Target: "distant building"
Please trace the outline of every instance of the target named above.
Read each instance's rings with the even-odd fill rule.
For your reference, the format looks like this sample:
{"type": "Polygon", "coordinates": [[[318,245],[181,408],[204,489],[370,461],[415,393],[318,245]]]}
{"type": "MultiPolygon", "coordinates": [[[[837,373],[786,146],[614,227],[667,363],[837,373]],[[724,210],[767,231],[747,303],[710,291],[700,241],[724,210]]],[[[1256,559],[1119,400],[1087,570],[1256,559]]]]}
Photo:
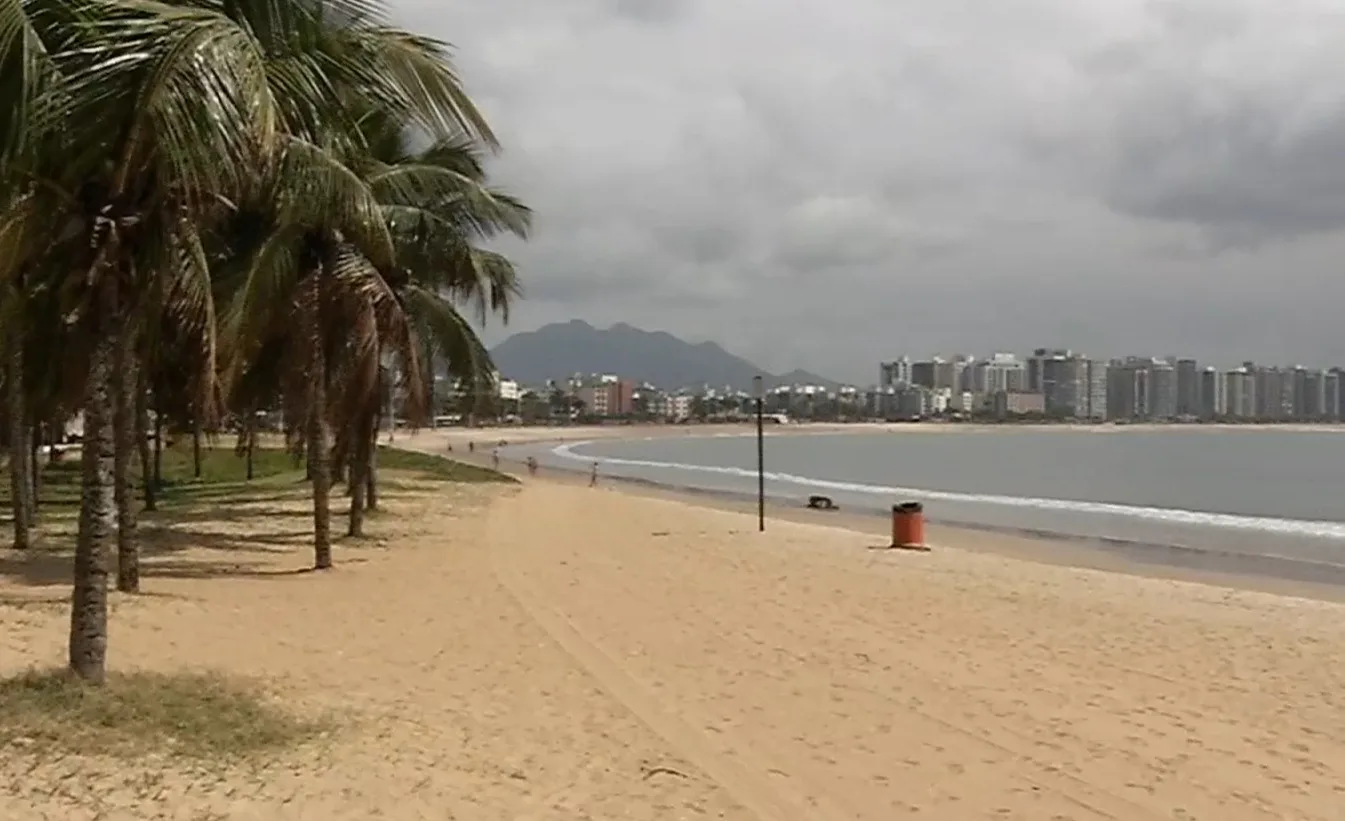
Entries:
{"type": "Polygon", "coordinates": [[[967,389],[978,394],[988,394],[1000,392],[1022,392],[1026,390],[1026,370],[1023,362],[1012,354],[1002,353],[995,353],[990,359],[975,361],[968,370],[967,389]]]}
{"type": "Polygon", "coordinates": [[[1320,370],[1312,370],[1301,368],[1295,368],[1293,374],[1293,408],[1295,418],[1301,421],[1320,421],[1326,418],[1327,403],[1326,390],[1327,372],[1320,370]]]}
{"type": "Polygon", "coordinates": [[[1175,415],[1179,417],[1202,417],[1201,382],[1202,373],[1196,360],[1187,358],[1177,360],[1175,367],[1176,390],[1175,415]]]}
{"type": "Polygon", "coordinates": [[[1227,375],[1212,367],[1205,367],[1200,374],[1200,382],[1199,397],[1200,403],[1198,417],[1205,420],[1219,419],[1228,416],[1228,400],[1227,375]]]}
{"type": "Polygon", "coordinates": [[[1028,358],[1026,366],[1026,391],[1030,393],[1039,393],[1047,395],[1045,387],[1046,375],[1046,362],[1054,360],[1064,360],[1073,354],[1069,349],[1038,348],[1034,350],[1033,354],[1028,358]]]}
{"type": "Polygon", "coordinates": [[[1016,416],[1044,414],[1046,409],[1045,398],[1041,393],[1014,392],[1010,391],[996,391],[990,395],[989,409],[996,418],[1003,419],[1016,416]]]}
{"type": "Polygon", "coordinates": [[[597,383],[580,388],[577,394],[588,413],[600,417],[609,417],[630,416],[634,411],[634,383],[614,377],[611,381],[605,379],[597,383]]]}
{"type": "Polygon", "coordinates": [[[1101,420],[1107,418],[1107,364],[1066,350],[1051,351],[1039,349],[1029,364],[1029,372],[1035,371],[1034,379],[1038,382],[1045,402],[1045,412],[1052,417],[1101,420]]]}
{"type": "Polygon", "coordinates": [[[1250,421],[1256,419],[1258,406],[1256,377],[1246,366],[1229,371],[1225,374],[1227,395],[1227,412],[1230,418],[1242,421],[1250,421]]]}
{"type": "Polygon", "coordinates": [[[522,392],[520,385],[517,381],[510,379],[502,379],[497,372],[495,375],[495,382],[498,398],[504,402],[517,402],[521,398],[522,392]]]}
{"type": "Polygon", "coordinates": [[[907,357],[902,357],[890,362],[880,363],[880,386],[886,388],[903,386],[912,384],[912,361],[907,357]]]}
{"type": "Polygon", "coordinates": [[[1149,418],[1153,420],[1171,420],[1178,416],[1178,397],[1176,369],[1167,360],[1153,359],[1150,365],[1150,395],[1149,418]]]}

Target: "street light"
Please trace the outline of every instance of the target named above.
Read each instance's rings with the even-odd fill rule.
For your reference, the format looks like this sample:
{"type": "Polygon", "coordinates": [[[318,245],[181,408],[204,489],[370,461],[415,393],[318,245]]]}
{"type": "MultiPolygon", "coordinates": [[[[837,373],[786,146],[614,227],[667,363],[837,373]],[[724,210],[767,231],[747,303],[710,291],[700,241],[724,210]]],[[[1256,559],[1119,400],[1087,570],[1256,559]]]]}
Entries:
{"type": "Polygon", "coordinates": [[[758,518],[759,532],[764,532],[765,528],[764,437],[763,416],[764,394],[763,380],[762,376],[758,375],[753,378],[753,390],[755,399],[757,446],[758,510],[758,518]]]}

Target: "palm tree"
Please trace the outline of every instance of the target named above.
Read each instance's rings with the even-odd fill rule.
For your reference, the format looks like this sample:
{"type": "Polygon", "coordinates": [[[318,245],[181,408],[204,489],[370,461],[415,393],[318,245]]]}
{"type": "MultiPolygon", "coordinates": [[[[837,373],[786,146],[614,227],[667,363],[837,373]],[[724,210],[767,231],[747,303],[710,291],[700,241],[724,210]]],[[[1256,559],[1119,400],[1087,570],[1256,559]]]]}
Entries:
{"type": "MultiPolygon", "coordinates": [[[[331,420],[348,427],[377,388],[379,355],[386,351],[415,366],[416,340],[406,303],[391,286],[399,243],[371,183],[354,172],[364,157],[355,112],[375,111],[438,142],[460,135],[491,149],[495,139],[463,92],[441,43],[387,27],[377,0],[0,0],[0,279],[23,295],[44,294],[51,310],[40,319],[59,328],[69,361],[84,365],[62,375],[63,390],[77,391],[84,424],[81,500],[70,633],[70,669],[85,681],[102,681],[107,641],[107,581],[113,533],[119,533],[119,583],[134,590],[135,549],[128,479],[134,437],[143,437],[142,383],[154,384],[156,407],[164,400],[162,363],[126,368],[160,328],[147,320],[157,313],[176,311],[173,356],[193,364],[193,376],[171,387],[186,396],[196,424],[212,424],[218,399],[212,288],[229,284],[230,376],[242,377],[267,345],[281,345],[279,380],[288,411],[303,418],[298,435],[314,466],[315,565],[330,565],[328,439],[331,420]],[[272,195],[261,230],[238,232],[238,220],[272,195]]],[[[13,407],[24,382],[10,350],[8,388],[13,407]]],[[[8,322],[4,338],[24,339],[8,322]]],[[[422,391],[411,377],[412,399],[422,391]]]]}
{"type": "MultiPolygon", "coordinates": [[[[361,168],[392,234],[397,264],[387,279],[405,313],[427,372],[424,383],[433,386],[433,361],[446,362],[450,376],[468,384],[474,396],[490,384],[493,372],[486,349],[457,306],[474,306],[479,323],[496,313],[507,319],[511,300],[521,293],[513,265],[501,255],[479,249],[475,243],[503,232],[526,236],[532,212],[513,197],[488,187],[482,158],[470,136],[460,133],[417,152],[409,147],[405,131],[383,113],[373,110],[360,119],[361,136],[369,152],[361,168]]],[[[375,397],[360,410],[348,432],[354,443],[338,438],[338,451],[352,453],[350,535],[360,535],[366,496],[372,508],[375,502],[375,468],[377,421],[381,404],[375,397]]],[[[415,367],[409,362],[402,362],[403,370],[415,367]]]]}
{"type": "MultiPolygon", "coordinates": [[[[442,43],[360,21],[370,19],[368,13],[315,16],[307,4],[279,3],[284,26],[276,25],[274,2],[240,0],[230,11],[244,19],[267,23],[254,30],[276,33],[273,43],[262,36],[290,132],[282,160],[259,189],[265,194],[239,206],[227,256],[243,263],[225,325],[232,353],[231,379],[239,379],[259,362],[256,355],[268,346],[286,351],[291,374],[305,374],[301,381],[278,374],[293,446],[307,453],[314,500],[315,567],[331,565],[330,510],[332,419],[339,420],[338,431],[354,425],[367,430],[371,397],[378,390],[379,352],[390,351],[406,362],[415,361],[415,341],[384,274],[394,267],[393,225],[386,220],[370,183],[356,172],[368,159],[358,119],[371,113],[439,139],[459,134],[493,148],[496,140],[459,86],[442,43]],[[323,77],[330,92],[319,103],[312,98],[286,99],[296,77],[323,77]],[[328,402],[338,376],[340,403],[328,402]],[[309,50],[296,53],[294,43],[304,43],[309,50]],[[315,36],[290,36],[294,30],[315,36]]],[[[416,410],[423,404],[419,367],[402,368],[416,410]]]]}
{"type": "Polygon", "coordinates": [[[105,671],[108,561],[113,534],[117,527],[115,466],[119,352],[127,332],[125,317],[135,315],[169,248],[191,247],[195,219],[215,196],[227,196],[267,157],[278,119],[258,50],[247,31],[217,12],[136,2],[110,3],[82,0],[8,3],[0,14],[0,65],[18,64],[42,82],[23,91],[38,115],[5,130],[14,144],[42,148],[11,152],[7,171],[30,181],[7,205],[8,245],[17,252],[9,262],[62,296],[65,326],[82,340],[87,352],[82,408],[84,423],[81,507],[75,559],[69,666],[80,678],[101,682],[105,671]],[[25,36],[3,37],[20,26],[25,36]]]}

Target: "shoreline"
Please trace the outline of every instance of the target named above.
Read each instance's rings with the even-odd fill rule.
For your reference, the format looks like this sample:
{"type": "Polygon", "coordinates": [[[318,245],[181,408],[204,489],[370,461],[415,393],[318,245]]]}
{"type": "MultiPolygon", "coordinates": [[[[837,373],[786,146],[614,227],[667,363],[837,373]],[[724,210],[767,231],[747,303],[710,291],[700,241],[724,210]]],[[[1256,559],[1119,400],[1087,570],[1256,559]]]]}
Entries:
{"type": "MultiPolygon", "coordinates": [[[[822,435],[880,433],[931,435],[978,434],[1014,432],[1109,435],[1113,434],[1167,432],[1202,433],[1242,433],[1253,432],[1345,434],[1345,423],[1306,424],[1302,423],[1266,424],[1160,423],[1104,424],[1001,424],[922,422],[791,422],[767,424],[764,428],[766,436],[822,435]]],[[[394,439],[428,437],[440,442],[464,446],[471,441],[484,446],[503,441],[511,445],[557,441],[578,441],[604,439],[704,438],[740,435],[755,435],[755,423],[751,418],[738,422],[679,424],[636,423],[625,425],[582,425],[447,427],[396,430],[394,439]]],[[[388,431],[382,430],[379,436],[386,437],[388,431]]]]}
{"type": "MultiPolygon", "coordinates": [[[[1126,543],[1060,534],[941,523],[927,522],[926,534],[932,547],[992,555],[1048,565],[1101,571],[1145,578],[1178,581],[1326,602],[1345,603],[1345,568],[1336,571],[1338,582],[1325,582],[1292,574],[1303,563],[1271,557],[1211,553],[1174,546],[1126,543]],[[1260,573],[1253,566],[1265,568],[1260,573]]],[[[737,493],[666,485],[624,477],[601,477],[599,486],[640,497],[675,501],[707,509],[733,512],[756,517],[756,500],[737,493]]],[[[886,513],[842,508],[828,513],[766,500],[767,530],[772,520],[834,528],[878,537],[879,543],[890,534],[890,521],[886,513]]],[[[527,477],[522,464],[501,462],[501,470],[522,480],[549,481],[570,485],[587,485],[588,472],[549,468],[539,477],[527,477]]]]}
{"type": "MultiPolygon", "coordinates": [[[[1212,552],[1178,546],[1092,538],[1071,535],[928,521],[927,535],[934,548],[989,554],[1041,564],[1102,571],[1154,579],[1170,580],[1326,602],[1345,603],[1345,568],[1324,567],[1281,557],[1212,552]],[[1314,571],[1334,577],[1328,581],[1305,575],[1314,571]]],[[[733,512],[756,517],[755,495],[667,484],[643,479],[608,475],[600,477],[600,487],[639,497],[675,501],[707,509],[733,512]]],[[[827,512],[789,505],[766,499],[767,528],[771,519],[834,528],[883,538],[890,533],[890,520],[884,512],[850,508],[827,512]]],[[[500,470],[522,480],[587,486],[589,471],[577,465],[574,469],[544,466],[537,477],[528,477],[523,463],[501,459],[500,470]]],[[[432,450],[395,440],[392,445],[439,454],[489,468],[488,451],[432,450]]],[[[513,445],[618,437],[591,436],[590,429],[570,428],[574,437],[510,440],[513,445]]],[[[471,434],[465,430],[460,437],[437,437],[443,443],[466,444],[471,434]]],[[[700,426],[717,429],[704,436],[726,435],[720,426],[700,426]]]]}

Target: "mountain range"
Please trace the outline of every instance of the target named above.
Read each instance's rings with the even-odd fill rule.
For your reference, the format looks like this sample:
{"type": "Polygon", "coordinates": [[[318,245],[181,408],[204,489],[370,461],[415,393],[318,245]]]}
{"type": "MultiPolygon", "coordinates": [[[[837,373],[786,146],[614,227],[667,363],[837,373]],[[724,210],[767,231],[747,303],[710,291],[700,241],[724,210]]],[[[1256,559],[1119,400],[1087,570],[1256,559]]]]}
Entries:
{"type": "Polygon", "coordinates": [[[646,331],[621,322],[601,330],[577,318],[568,322],[548,324],[534,331],[520,333],[507,338],[490,351],[496,367],[504,377],[529,385],[538,385],[550,379],[563,380],[577,374],[610,373],[639,382],[647,382],[667,390],[704,385],[749,390],[754,376],[762,375],[767,385],[810,384],[835,388],[838,383],[799,369],[785,374],[771,374],[713,342],[690,343],[662,331],[646,331]]]}

